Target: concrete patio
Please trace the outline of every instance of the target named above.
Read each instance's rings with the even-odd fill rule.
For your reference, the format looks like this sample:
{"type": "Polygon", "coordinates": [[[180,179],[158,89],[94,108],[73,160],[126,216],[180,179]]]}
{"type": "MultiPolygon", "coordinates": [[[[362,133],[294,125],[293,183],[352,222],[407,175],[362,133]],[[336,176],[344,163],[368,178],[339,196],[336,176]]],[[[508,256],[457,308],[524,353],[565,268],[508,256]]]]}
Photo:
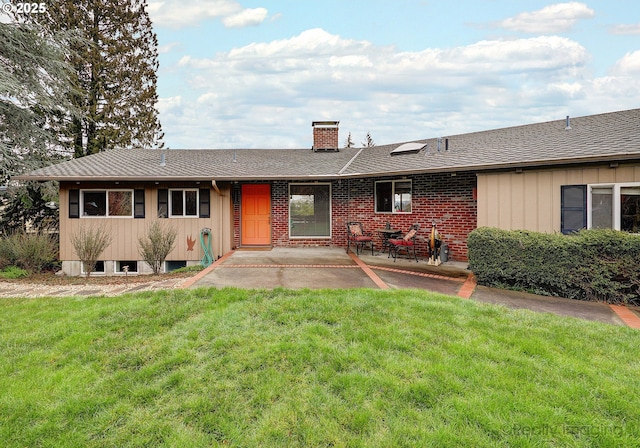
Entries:
{"type": "Polygon", "coordinates": [[[604,303],[578,301],[564,298],[540,296],[528,293],[477,286],[465,262],[446,262],[437,267],[428,265],[426,259],[412,260],[400,257],[395,262],[385,254],[362,253],[358,256],[341,248],[312,247],[308,248],[289,248],[280,247],[267,250],[238,250],[228,254],[181,286],[186,287],[198,287],[285,288],[300,289],[341,288],[422,289],[508,307],[514,309],[526,309],[618,325],[626,325],[640,329],[640,309],[636,307],[615,306],[604,303]]]}

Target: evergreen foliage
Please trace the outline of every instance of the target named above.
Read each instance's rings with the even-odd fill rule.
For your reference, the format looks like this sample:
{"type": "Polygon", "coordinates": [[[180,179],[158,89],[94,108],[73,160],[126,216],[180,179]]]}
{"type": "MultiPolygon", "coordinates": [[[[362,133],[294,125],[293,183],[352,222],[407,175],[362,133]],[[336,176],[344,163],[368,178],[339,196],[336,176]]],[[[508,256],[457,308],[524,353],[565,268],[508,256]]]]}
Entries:
{"type": "Polygon", "coordinates": [[[20,185],[9,185],[6,196],[1,199],[0,203],[3,207],[0,223],[0,232],[7,234],[20,230],[25,230],[28,225],[41,229],[45,229],[49,231],[57,231],[59,222],[59,211],[56,202],[57,196],[57,182],[27,182],[20,185]]]}
{"type": "Polygon", "coordinates": [[[368,131],[365,137],[365,141],[362,142],[362,146],[365,147],[372,147],[377,146],[372,138],[370,131],[369,133],[368,131]]]}
{"type": "Polygon", "coordinates": [[[49,34],[38,32],[34,26],[15,23],[0,23],[0,184],[6,184],[11,176],[44,166],[65,155],[59,151],[65,137],[61,131],[61,125],[74,116],[75,110],[67,99],[71,90],[71,68],[65,61],[68,45],[68,33],[49,34]]]}
{"type": "Polygon", "coordinates": [[[84,40],[75,40],[68,58],[73,67],[76,90],[70,100],[82,112],[67,128],[74,155],[78,157],[117,147],[162,147],[163,136],[156,106],[158,99],[156,90],[158,63],[157,38],[147,11],[147,0],[63,0],[49,3],[45,14],[33,14],[27,17],[52,33],[76,30],[81,33],[84,40]]]}
{"type": "Polygon", "coordinates": [[[509,231],[486,227],[473,230],[468,239],[469,267],[475,274],[480,284],[526,290],[538,294],[612,303],[627,303],[640,304],[640,240],[636,235],[608,229],[584,230],[571,235],[553,234],[525,231],[509,231]]]}
{"type": "Polygon", "coordinates": [[[345,142],[345,148],[351,148],[355,145],[352,139],[352,136],[350,131],[347,138],[347,139],[345,142]]]}

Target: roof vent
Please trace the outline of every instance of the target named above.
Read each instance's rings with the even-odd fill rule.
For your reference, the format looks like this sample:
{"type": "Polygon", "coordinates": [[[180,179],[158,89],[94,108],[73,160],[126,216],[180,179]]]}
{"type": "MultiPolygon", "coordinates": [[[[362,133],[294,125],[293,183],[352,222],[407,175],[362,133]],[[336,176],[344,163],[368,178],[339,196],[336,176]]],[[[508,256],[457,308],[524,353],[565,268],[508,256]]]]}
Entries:
{"type": "MultiPolygon", "coordinates": [[[[437,138],[437,151],[439,152],[441,151],[442,137],[438,137],[440,138],[437,138]]],[[[445,151],[448,151],[449,147],[449,139],[447,138],[445,138],[445,151]]]]}
{"type": "Polygon", "coordinates": [[[570,123],[570,117],[568,114],[566,117],[566,123],[565,130],[570,130],[572,129],[570,123]]]}
{"type": "Polygon", "coordinates": [[[161,153],[160,166],[162,167],[166,166],[166,157],[165,153],[161,153]]]}
{"type": "Polygon", "coordinates": [[[426,147],[426,143],[411,142],[409,143],[405,143],[392,150],[390,154],[393,155],[412,153],[416,153],[426,147]]]}

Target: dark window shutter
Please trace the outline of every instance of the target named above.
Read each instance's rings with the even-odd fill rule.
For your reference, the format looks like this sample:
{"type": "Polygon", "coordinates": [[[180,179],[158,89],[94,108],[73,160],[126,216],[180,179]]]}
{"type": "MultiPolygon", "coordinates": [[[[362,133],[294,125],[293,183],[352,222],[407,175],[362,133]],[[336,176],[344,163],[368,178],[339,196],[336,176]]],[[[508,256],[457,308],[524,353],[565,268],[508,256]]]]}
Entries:
{"type": "Polygon", "coordinates": [[[158,189],[158,218],[168,218],[168,189],[158,189]]]}
{"type": "Polygon", "coordinates": [[[80,204],[79,200],[80,194],[80,190],[74,189],[69,190],[69,218],[80,218],[80,204]]]}
{"type": "Polygon", "coordinates": [[[135,189],[134,192],[134,218],[145,218],[145,189],[135,189]]]}
{"type": "Polygon", "coordinates": [[[199,218],[210,218],[210,189],[200,189],[199,194],[199,218]]]}
{"type": "Polygon", "coordinates": [[[561,233],[566,234],[576,232],[587,227],[587,185],[568,185],[566,186],[561,186],[561,233]]]}

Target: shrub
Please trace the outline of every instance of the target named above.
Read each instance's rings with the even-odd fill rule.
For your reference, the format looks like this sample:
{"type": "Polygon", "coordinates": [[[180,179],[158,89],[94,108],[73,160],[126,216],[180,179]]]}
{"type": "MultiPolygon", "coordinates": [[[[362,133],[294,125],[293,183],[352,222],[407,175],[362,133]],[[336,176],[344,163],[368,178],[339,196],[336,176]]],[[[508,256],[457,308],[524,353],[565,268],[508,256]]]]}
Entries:
{"type": "Polygon", "coordinates": [[[95,270],[96,263],[102,253],[111,244],[112,238],[111,231],[104,225],[95,225],[81,225],[76,232],[71,235],[71,242],[78,257],[82,263],[87,277],[95,270]]]}
{"type": "Polygon", "coordinates": [[[187,266],[180,268],[176,269],[171,272],[175,273],[185,273],[198,272],[203,271],[204,267],[201,263],[196,265],[187,266]]]}
{"type": "Polygon", "coordinates": [[[138,237],[139,247],[139,252],[142,258],[151,268],[156,275],[162,271],[162,266],[165,260],[174,247],[177,236],[177,230],[156,220],[148,226],[147,231],[146,238],[138,237]]]}
{"type": "Polygon", "coordinates": [[[39,272],[52,267],[58,259],[58,244],[57,235],[43,232],[27,233],[18,230],[18,232],[10,234],[1,240],[0,245],[0,270],[12,265],[14,265],[31,272],[39,272]]]}
{"type": "Polygon", "coordinates": [[[483,285],[522,289],[539,294],[559,296],[582,300],[605,301],[611,303],[640,303],[640,247],[640,239],[637,235],[611,230],[585,230],[572,235],[550,234],[526,231],[507,231],[490,228],[478,228],[471,233],[468,240],[470,268],[483,285]]]}
{"type": "Polygon", "coordinates": [[[13,257],[12,262],[17,266],[31,272],[41,272],[52,266],[58,258],[58,242],[55,234],[45,233],[31,233],[19,232],[12,235],[8,238],[13,257]]]}
{"type": "Polygon", "coordinates": [[[0,271],[0,277],[7,279],[13,279],[25,277],[30,276],[28,271],[15,266],[10,266],[0,271]]]}

